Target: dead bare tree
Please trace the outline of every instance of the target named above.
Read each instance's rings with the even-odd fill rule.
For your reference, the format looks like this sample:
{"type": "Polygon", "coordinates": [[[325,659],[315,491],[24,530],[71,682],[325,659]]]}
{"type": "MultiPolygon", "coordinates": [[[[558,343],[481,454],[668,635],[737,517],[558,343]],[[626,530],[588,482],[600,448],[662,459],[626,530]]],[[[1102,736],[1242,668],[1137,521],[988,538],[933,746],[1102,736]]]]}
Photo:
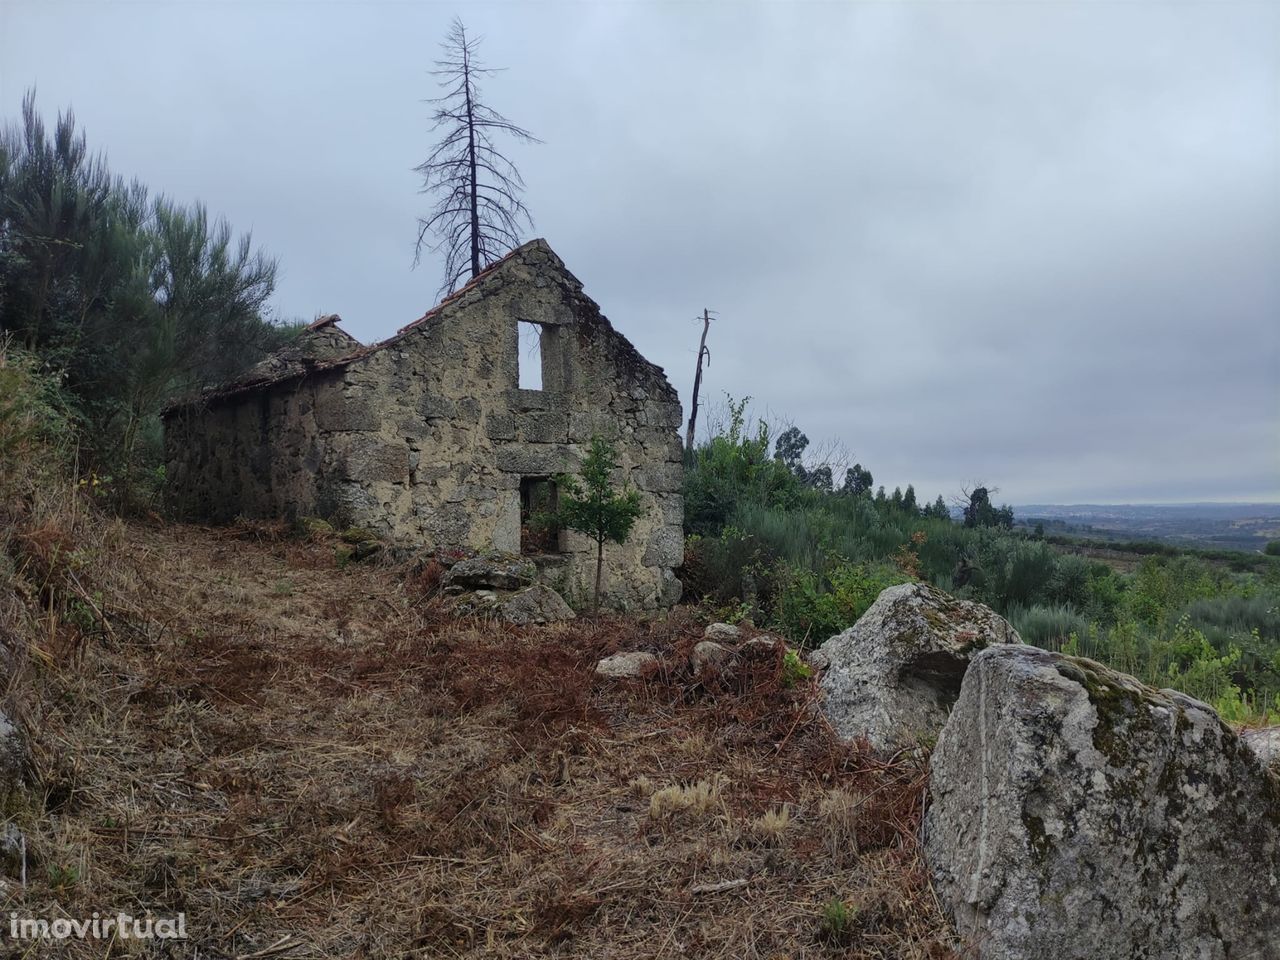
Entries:
{"type": "Polygon", "coordinates": [[[429,216],[420,218],[414,265],[419,263],[425,246],[432,252],[445,251],[445,275],[440,294],[451,292],[464,277],[472,277],[520,243],[521,223],[532,228],[532,219],[520,196],[525,186],[517,167],[496,148],[493,137],[504,134],[525,142],[540,143],[530,132],[514,124],[482,102],[477,78],[498,72],[484,67],[475,53],[482,38],[468,38],[464,24],[456,17],[442,46],[444,55],[433,72],[445,94],[428,102],[435,106],[433,131],[442,131],[442,138],[425,161],[414,168],[423,178],[421,193],[439,197],[429,216]]]}
{"type": "Polygon", "coordinates": [[[695,376],[692,393],[690,415],[687,423],[686,444],[685,442],[686,455],[692,454],[693,449],[699,396],[704,360],[709,367],[710,353],[706,345],[710,321],[710,311],[704,307],[702,318],[703,326],[697,360],[695,376]]]}

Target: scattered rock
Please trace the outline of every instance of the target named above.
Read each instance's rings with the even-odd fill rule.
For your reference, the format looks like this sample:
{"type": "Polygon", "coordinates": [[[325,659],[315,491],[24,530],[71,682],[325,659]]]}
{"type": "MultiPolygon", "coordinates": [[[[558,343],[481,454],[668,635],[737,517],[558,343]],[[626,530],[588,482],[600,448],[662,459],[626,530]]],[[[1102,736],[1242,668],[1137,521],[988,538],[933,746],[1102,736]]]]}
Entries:
{"type": "Polygon", "coordinates": [[[654,654],[646,652],[617,653],[599,661],[595,670],[597,676],[613,678],[641,678],[651,666],[659,663],[658,659],[654,654]]]}
{"type": "MultiPolygon", "coordinates": [[[[713,640],[704,640],[695,645],[690,656],[689,664],[693,677],[700,677],[713,668],[719,679],[725,682],[740,682],[752,674],[752,668],[775,664],[776,660],[786,649],[785,643],[776,637],[762,635],[746,641],[734,648],[713,640]]],[[[738,627],[729,627],[739,635],[738,627]]],[[[725,624],[711,626],[730,626],[725,624]]]]}
{"type": "Polygon", "coordinates": [[[1280,775],[1280,725],[1260,728],[1242,730],[1240,737],[1267,766],[1278,775],[1280,775]]]}
{"type": "Polygon", "coordinates": [[[452,602],[452,612],[458,616],[495,616],[499,614],[501,606],[499,596],[494,590],[480,589],[456,595],[452,602]]]}
{"type": "Polygon", "coordinates": [[[953,598],[927,584],[912,583],[886,588],[854,626],[824,643],[814,659],[825,671],[821,679],[825,711],[838,735],[850,739],[864,737],[876,750],[891,751],[937,735],[958,695],[971,655],[993,644],[1021,644],[1020,636],[1006,620],[984,605],[953,598]]]}
{"type": "Polygon", "coordinates": [[[737,626],[726,623],[712,623],[704,629],[704,639],[721,643],[733,643],[741,638],[741,629],[737,626]]]}
{"type": "Polygon", "coordinates": [[[25,741],[22,731],[6,711],[0,710],[0,801],[26,786],[26,774],[28,767],[28,758],[25,741]]]}
{"type": "Polygon", "coordinates": [[[1280,958],[1280,783],[1209,706],[1172,690],[1158,691],[1096,663],[1025,646],[999,645],[976,654],[963,681],[962,693],[932,755],[924,847],[940,900],[960,934],[969,939],[980,960],[1040,957],[1073,960],[1280,958]]]}
{"type": "Polygon", "coordinates": [[[27,857],[27,849],[26,838],[15,822],[9,820],[0,829],[0,874],[21,878],[25,870],[27,857]]]}
{"type": "Polygon", "coordinates": [[[332,536],[335,532],[333,526],[327,521],[321,518],[315,517],[305,517],[300,521],[304,529],[311,537],[318,539],[323,539],[332,536]]]}
{"type": "Polygon", "coordinates": [[[771,658],[780,652],[785,652],[786,647],[785,642],[778,638],[770,635],[761,635],[744,642],[739,651],[739,655],[750,658],[771,658]]]}
{"type": "Polygon", "coordinates": [[[575,619],[576,614],[566,601],[555,591],[542,584],[536,584],[500,601],[501,616],[507,621],[517,625],[545,624],[575,619]]]}
{"type": "Polygon", "coordinates": [[[384,546],[382,542],[374,538],[371,533],[367,539],[359,539],[358,535],[369,534],[361,528],[352,528],[341,535],[340,542],[335,547],[335,558],[338,566],[343,567],[350,563],[363,561],[380,553],[384,546]]]}
{"type": "Polygon", "coordinates": [[[515,590],[531,585],[536,574],[536,568],[532,563],[517,557],[497,555],[473,557],[458,561],[449,568],[441,581],[445,592],[455,594],[474,589],[515,590]]]}
{"type": "Polygon", "coordinates": [[[732,651],[720,643],[710,640],[704,640],[696,644],[690,656],[690,667],[694,675],[698,676],[711,668],[721,668],[728,664],[732,657],[732,651]]]}

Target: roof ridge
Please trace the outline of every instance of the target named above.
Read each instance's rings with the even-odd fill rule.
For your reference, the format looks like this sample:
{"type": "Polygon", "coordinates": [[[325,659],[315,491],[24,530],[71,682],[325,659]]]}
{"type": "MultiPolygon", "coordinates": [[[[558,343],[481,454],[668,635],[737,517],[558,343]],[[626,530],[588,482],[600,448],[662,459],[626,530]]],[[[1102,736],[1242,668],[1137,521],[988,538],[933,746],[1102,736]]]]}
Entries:
{"type": "Polygon", "coordinates": [[[443,308],[469,291],[497,269],[527,249],[539,243],[546,245],[544,238],[534,238],[513,249],[502,257],[488,265],[461,287],[446,296],[419,318],[400,328],[394,336],[383,342],[390,342],[410,330],[416,328],[440,312],[443,308]]]}
{"type": "MultiPolygon", "coordinates": [[[[229,396],[344,366],[372,355],[394,344],[435,316],[443,309],[493,274],[497,269],[527,250],[540,244],[550,251],[550,246],[544,238],[538,237],[525,242],[489,265],[465,285],[444,298],[421,317],[401,328],[392,336],[367,345],[360,345],[348,353],[324,360],[317,360],[307,363],[305,369],[282,372],[273,376],[268,375],[245,382],[236,382],[202,391],[194,397],[174,401],[164,409],[165,414],[193,404],[229,396]]],[[[339,331],[337,324],[341,319],[336,313],[319,318],[307,330],[319,329],[332,322],[339,331]]]]}

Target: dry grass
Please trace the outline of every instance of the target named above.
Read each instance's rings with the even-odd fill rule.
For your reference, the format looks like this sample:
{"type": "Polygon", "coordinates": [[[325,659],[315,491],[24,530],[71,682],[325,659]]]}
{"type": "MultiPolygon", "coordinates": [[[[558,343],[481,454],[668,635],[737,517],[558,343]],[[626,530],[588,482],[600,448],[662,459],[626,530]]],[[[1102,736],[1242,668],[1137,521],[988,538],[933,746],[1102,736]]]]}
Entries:
{"type": "MultiPolygon", "coordinates": [[[[121,546],[85,585],[103,617],[31,613],[30,635],[43,638],[17,686],[40,780],[34,802],[7,811],[28,836],[27,887],[6,877],[9,909],[32,915],[87,916],[95,910],[186,914],[191,941],[177,955],[303,957],[953,957],[915,843],[927,771],[919,759],[885,763],[835,739],[814,713],[812,684],[783,688],[776,663],[762,664],[730,689],[706,689],[677,668],[701,629],[686,612],[648,622],[614,619],[535,629],[450,622],[432,598],[439,572],[356,565],[339,570],[324,539],[292,540],[268,524],[229,530],[134,524],[118,529],[121,546]],[[599,656],[639,648],[669,658],[670,668],[648,683],[604,683],[592,676],[599,656]],[[823,909],[835,897],[856,907],[856,920],[837,946],[821,932],[823,909]]],[[[72,957],[147,955],[132,943],[71,943],[72,957]]]]}

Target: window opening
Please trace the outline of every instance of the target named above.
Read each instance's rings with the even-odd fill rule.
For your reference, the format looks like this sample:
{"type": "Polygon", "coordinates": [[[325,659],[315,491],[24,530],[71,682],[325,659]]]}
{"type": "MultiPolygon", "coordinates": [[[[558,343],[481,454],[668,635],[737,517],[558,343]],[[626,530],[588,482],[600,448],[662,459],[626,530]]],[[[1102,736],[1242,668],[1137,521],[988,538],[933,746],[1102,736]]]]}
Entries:
{"type": "Polygon", "coordinates": [[[517,325],[518,329],[518,385],[520,389],[543,390],[542,329],[538,324],[520,321],[517,325]]]}

